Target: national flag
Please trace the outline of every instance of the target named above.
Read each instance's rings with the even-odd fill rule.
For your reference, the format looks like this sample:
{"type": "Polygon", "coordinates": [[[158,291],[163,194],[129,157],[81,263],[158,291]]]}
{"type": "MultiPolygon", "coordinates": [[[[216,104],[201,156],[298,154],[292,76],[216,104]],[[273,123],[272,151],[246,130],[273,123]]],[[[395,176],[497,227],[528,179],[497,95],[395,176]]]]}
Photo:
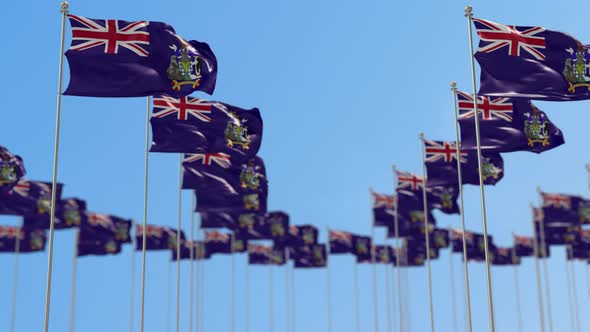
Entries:
{"type": "MultiPolygon", "coordinates": [[[[428,176],[427,181],[427,187],[435,187],[439,186],[452,187],[458,185],[458,171],[456,157],[456,151],[457,147],[456,142],[446,142],[440,141],[424,140],[426,157],[425,164],[428,176]]],[[[482,156],[483,176],[484,184],[495,185],[503,176],[503,160],[499,153],[483,151],[482,156]]],[[[479,185],[479,166],[477,160],[477,151],[464,149],[461,149],[461,175],[463,184],[470,184],[479,185]]]]}
{"type": "Polygon", "coordinates": [[[18,253],[27,253],[44,251],[46,242],[46,234],[45,230],[31,229],[26,229],[21,227],[1,225],[0,228],[0,253],[5,252],[14,253],[17,249],[17,241],[18,243],[18,253]]]}
{"type": "Polygon", "coordinates": [[[103,238],[113,239],[120,243],[131,243],[130,231],[131,225],[131,220],[124,219],[113,215],[91,212],[86,212],[85,222],[81,223],[80,230],[83,234],[97,238],[103,238]]]}
{"type": "Polygon", "coordinates": [[[544,235],[545,245],[560,245],[573,244],[577,242],[579,237],[580,225],[573,225],[566,223],[558,224],[560,223],[545,224],[542,233],[539,223],[535,224],[536,231],[540,240],[542,240],[544,235]]]}
{"type": "Polygon", "coordinates": [[[114,238],[97,238],[90,236],[86,236],[90,234],[80,232],[77,244],[77,256],[80,257],[92,255],[100,256],[107,255],[113,255],[121,253],[121,243],[114,238]]]}
{"type": "Polygon", "coordinates": [[[263,130],[263,123],[259,110],[255,108],[250,110],[243,109],[227,104],[188,96],[179,98],[164,96],[154,97],[154,110],[150,121],[152,129],[152,143],[151,152],[168,152],[205,154],[212,151],[228,154],[240,159],[251,158],[256,155],[261,145],[263,130]]]}
{"type": "Polygon", "coordinates": [[[484,95],[493,96],[561,101],[581,100],[590,98],[590,56],[589,47],[567,34],[539,27],[505,25],[474,17],[473,21],[480,39],[479,48],[475,56],[481,67],[480,94],[484,95]]]}
{"type": "MultiPolygon", "coordinates": [[[[143,233],[145,228],[146,238],[146,250],[158,250],[175,249],[177,241],[177,230],[166,226],[151,225],[149,224],[144,228],[142,224],[136,224],[135,237],[136,235],[136,250],[141,251],[143,247],[143,233]]],[[[183,231],[180,231],[181,243],[182,243],[186,237],[183,231]]]]}
{"type": "MultiPolygon", "coordinates": [[[[9,192],[4,194],[0,193],[0,215],[4,214],[9,215],[33,216],[48,221],[50,216],[52,189],[52,183],[36,181],[31,181],[21,178],[15,186],[9,192]]],[[[63,185],[58,182],[56,192],[56,209],[58,206],[57,202],[61,199],[63,185]]]]}
{"type": "Polygon", "coordinates": [[[70,49],[65,53],[70,67],[70,83],[64,94],[69,95],[99,97],[133,97],[157,95],[163,94],[175,97],[185,96],[197,90],[212,94],[215,87],[217,72],[217,59],[207,44],[193,40],[187,41],[177,35],[172,27],[163,22],[139,21],[133,22],[114,19],[95,19],[69,14],[68,18],[72,29],[72,41],[70,49]]]}
{"type": "Polygon", "coordinates": [[[515,256],[522,257],[527,257],[534,256],[535,249],[534,237],[529,237],[513,234],[514,242],[514,250],[515,256]]]}
{"type": "Polygon", "coordinates": [[[316,244],[310,245],[294,248],[294,256],[293,254],[294,266],[296,268],[317,268],[326,267],[328,258],[325,244],[321,244],[316,244]]]}
{"type": "Polygon", "coordinates": [[[352,238],[352,242],[353,248],[352,252],[356,257],[358,261],[363,261],[368,259],[371,260],[372,258],[371,248],[372,246],[371,238],[367,236],[353,235],[352,238]]]}
{"type": "Polygon", "coordinates": [[[248,260],[249,264],[254,265],[282,265],[286,264],[285,253],[283,249],[274,248],[269,246],[265,246],[256,244],[248,244],[248,260]]]}
{"type": "Polygon", "coordinates": [[[581,197],[577,196],[559,193],[549,193],[541,191],[542,205],[542,220],[544,224],[566,224],[575,225],[579,224],[578,208],[580,202],[584,201],[581,197]]]}
{"type": "Polygon", "coordinates": [[[373,222],[375,226],[379,226],[392,227],[394,223],[396,204],[397,206],[397,196],[393,195],[380,194],[371,190],[370,192],[373,198],[373,222]]]}
{"type": "Polygon", "coordinates": [[[329,230],[329,238],[330,254],[342,254],[353,253],[353,235],[349,232],[334,230],[329,230]]]}
{"type": "MultiPolygon", "coordinates": [[[[498,152],[528,151],[536,153],[541,153],[564,144],[564,139],[561,130],[550,121],[546,114],[528,100],[499,97],[478,96],[478,108],[480,131],[480,145],[483,150],[498,152]]],[[[475,130],[473,95],[461,91],[457,91],[459,114],[459,123],[461,127],[461,140],[462,148],[466,150],[473,150],[477,148],[475,130]]]]}
{"type": "Polygon", "coordinates": [[[8,149],[3,146],[0,146],[0,193],[6,193],[10,191],[26,173],[26,172],[22,158],[20,156],[12,154],[8,149]]]}
{"type": "Polygon", "coordinates": [[[415,192],[421,191],[425,181],[423,177],[407,172],[400,171],[396,170],[395,172],[398,180],[398,184],[397,189],[398,192],[402,191],[415,192]]]}
{"type": "Polygon", "coordinates": [[[197,212],[239,212],[262,213],[266,212],[268,188],[264,163],[261,158],[256,157],[243,162],[238,162],[228,155],[224,154],[196,154],[192,155],[186,155],[184,163],[183,189],[195,189],[197,197],[197,212]]]}
{"type": "Polygon", "coordinates": [[[232,238],[231,234],[226,233],[218,231],[205,231],[205,245],[206,251],[210,256],[217,253],[224,254],[228,254],[232,253],[232,245],[231,247],[232,238]]]}
{"type": "Polygon", "coordinates": [[[294,247],[298,247],[312,245],[318,243],[318,235],[319,231],[316,226],[310,225],[289,225],[289,246],[294,247]]]}
{"type": "Polygon", "coordinates": [[[491,260],[491,264],[499,266],[514,265],[520,265],[520,257],[514,254],[514,248],[508,247],[496,247],[493,253],[491,260]]]}

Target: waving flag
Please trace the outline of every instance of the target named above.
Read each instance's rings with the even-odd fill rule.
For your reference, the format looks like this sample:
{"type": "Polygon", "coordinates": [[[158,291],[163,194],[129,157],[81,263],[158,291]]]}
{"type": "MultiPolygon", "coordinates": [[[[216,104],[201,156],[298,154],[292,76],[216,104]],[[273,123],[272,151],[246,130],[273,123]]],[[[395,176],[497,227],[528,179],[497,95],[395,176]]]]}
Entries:
{"type": "Polygon", "coordinates": [[[371,194],[373,197],[373,221],[375,226],[379,226],[392,227],[394,223],[396,204],[397,206],[397,197],[393,195],[389,195],[377,193],[371,190],[371,194]]]}
{"type": "Polygon", "coordinates": [[[311,245],[300,247],[295,248],[293,256],[294,264],[294,268],[319,268],[327,266],[327,253],[325,244],[315,244],[311,245]]]}
{"type": "MultiPolygon", "coordinates": [[[[0,214],[29,216],[33,216],[44,220],[49,221],[50,215],[52,187],[52,183],[35,181],[31,181],[21,178],[11,191],[5,194],[0,194],[0,214]]],[[[56,192],[56,200],[61,199],[61,194],[63,185],[58,182],[56,192]]]]}
{"type": "Polygon", "coordinates": [[[319,231],[316,226],[310,225],[289,225],[289,246],[296,247],[312,245],[318,243],[318,237],[319,231]]]}
{"type": "Polygon", "coordinates": [[[535,245],[533,237],[529,237],[513,234],[514,242],[514,252],[516,256],[521,257],[529,257],[534,255],[534,247],[535,245]]]}
{"type": "Polygon", "coordinates": [[[248,260],[249,264],[254,265],[282,265],[286,263],[285,254],[284,250],[275,248],[268,246],[259,245],[255,244],[248,244],[248,260]]]}
{"type": "Polygon", "coordinates": [[[356,257],[358,261],[363,261],[372,258],[371,251],[372,241],[371,243],[371,238],[367,236],[353,235],[352,238],[353,251],[352,252],[356,257]]]}
{"type": "Polygon", "coordinates": [[[207,44],[196,41],[186,41],[175,33],[174,29],[166,23],[145,21],[132,22],[112,19],[93,19],[70,14],[68,16],[72,29],[72,43],[70,49],[65,53],[70,67],[70,82],[65,94],[70,95],[100,97],[134,97],[164,94],[175,97],[185,96],[197,90],[212,94],[215,87],[217,72],[217,59],[207,44]]]}
{"type": "Polygon", "coordinates": [[[520,265],[521,261],[519,256],[514,255],[513,248],[509,247],[497,247],[492,254],[491,261],[492,265],[502,266],[513,265],[520,265]]]}
{"type": "Polygon", "coordinates": [[[178,98],[165,96],[154,97],[154,109],[151,120],[152,134],[152,142],[151,152],[206,153],[212,151],[229,154],[237,158],[251,158],[256,155],[261,145],[263,129],[263,123],[258,109],[245,110],[231,105],[219,102],[212,102],[189,96],[178,98]]]}
{"type": "Polygon", "coordinates": [[[473,18],[474,23],[480,38],[479,48],[475,56],[481,67],[481,81],[479,94],[491,96],[537,99],[560,101],[581,100],[590,98],[590,57],[589,46],[583,44],[567,34],[538,27],[505,25],[481,19],[473,18]]]}
{"type": "MultiPolygon", "coordinates": [[[[478,109],[480,129],[480,143],[483,150],[499,152],[530,151],[538,154],[564,144],[563,133],[549,119],[546,114],[528,100],[494,97],[478,96],[478,109]]],[[[476,144],[473,97],[465,92],[457,91],[459,114],[459,123],[461,127],[461,140],[462,148],[466,150],[476,150],[476,144]]]]}
{"type": "Polygon", "coordinates": [[[226,254],[230,254],[232,252],[232,248],[231,244],[232,238],[231,234],[226,233],[217,231],[206,231],[205,234],[205,238],[204,243],[205,241],[206,252],[212,255],[216,253],[226,254]]]}
{"type": "Polygon", "coordinates": [[[20,156],[12,154],[9,150],[2,146],[0,146],[0,193],[6,193],[10,191],[26,173],[26,172],[22,158],[20,156]]]}
{"type": "MultiPolygon", "coordinates": [[[[458,185],[458,173],[456,157],[456,152],[457,146],[455,142],[446,142],[440,141],[424,140],[426,157],[425,164],[428,176],[427,181],[427,187],[458,185]]],[[[503,160],[499,153],[483,151],[482,156],[482,160],[484,180],[484,184],[495,185],[503,176],[503,160]]],[[[479,168],[477,160],[477,151],[462,149],[460,154],[461,158],[462,184],[470,184],[479,185],[479,168]]]]}
{"type": "Polygon", "coordinates": [[[113,255],[121,253],[121,243],[113,238],[93,238],[87,234],[80,232],[80,236],[77,245],[77,256],[80,257],[94,255],[100,256],[107,255],[113,255]]]}
{"type": "MultiPolygon", "coordinates": [[[[577,196],[559,193],[551,193],[541,192],[542,201],[543,203],[542,210],[536,212],[536,219],[540,219],[546,224],[561,224],[578,225],[581,218],[579,217],[578,210],[580,203],[584,201],[581,197],[577,196]]],[[[535,208],[533,208],[534,218],[535,216],[535,208]]]]}
{"type": "MultiPolygon", "coordinates": [[[[177,241],[177,230],[169,227],[153,225],[148,224],[145,228],[146,236],[146,250],[158,250],[175,249],[177,241]]],[[[144,228],[142,224],[137,224],[135,233],[136,239],[136,250],[141,251],[143,247],[143,236],[144,228]]],[[[184,242],[185,236],[184,231],[180,231],[181,242],[184,242]]]]}
{"type": "Polygon", "coordinates": [[[85,222],[81,223],[80,229],[80,233],[84,234],[85,238],[89,237],[104,239],[112,239],[120,243],[131,243],[130,232],[131,220],[124,219],[116,216],[92,212],[87,212],[85,222]]]}
{"type": "Polygon", "coordinates": [[[255,157],[244,162],[235,163],[234,159],[224,154],[195,154],[193,155],[186,155],[184,163],[183,189],[196,189],[198,212],[227,212],[232,211],[237,213],[241,212],[262,213],[266,212],[266,208],[268,188],[264,163],[261,158],[255,157]]]}
{"type": "Polygon", "coordinates": [[[353,236],[351,233],[343,231],[329,230],[329,238],[330,254],[342,254],[353,253],[353,236]]]}

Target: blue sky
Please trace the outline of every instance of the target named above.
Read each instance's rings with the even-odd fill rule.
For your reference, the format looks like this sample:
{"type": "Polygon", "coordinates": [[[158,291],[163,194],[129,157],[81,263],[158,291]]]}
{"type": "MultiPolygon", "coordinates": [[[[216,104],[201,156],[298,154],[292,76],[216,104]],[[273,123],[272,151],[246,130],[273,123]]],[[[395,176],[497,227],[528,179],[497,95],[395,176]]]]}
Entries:
{"type": "MultiPolygon", "coordinates": [[[[461,1],[304,1],[290,2],[253,0],[249,2],[224,0],[208,2],[134,0],[72,1],[72,13],[95,18],[143,19],[169,22],[184,37],[209,42],[219,61],[218,85],[212,98],[246,108],[260,107],[266,126],[261,154],[266,163],[270,185],[269,209],[288,211],[294,224],[313,223],[321,228],[321,241],[325,241],[327,227],[369,234],[370,217],[369,187],[388,193],[393,192],[391,164],[411,172],[421,172],[418,133],[424,131],[427,138],[446,140],[455,138],[449,81],[456,80],[460,89],[470,89],[470,72],[466,22],[461,1]]],[[[85,198],[91,210],[142,220],[145,98],[111,99],[64,97],[63,102],[59,180],[65,184],[64,195],[85,198]]],[[[0,122],[0,143],[24,157],[30,180],[51,180],[60,25],[59,1],[12,2],[1,19],[3,88],[7,96],[0,122]]],[[[498,245],[511,245],[511,231],[526,235],[532,232],[529,204],[537,202],[536,185],[550,191],[587,195],[588,183],[585,169],[590,102],[559,103],[539,102],[538,106],[563,130],[567,144],[541,155],[521,152],[505,155],[505,179],[493,188],[486,188],[489,230],[498,245]]],[[[131,246],[115,257],[86,257],[79,261],[76,324],[78,331],[125,331],[128,325],[131,246]]],[[[496,0],[472,2],[476,16],[503,23],[542,26],[571,33],[584,42],[590,40],[583,13],[588,3],[576,0],[564,4],[552,2],[496,0]]],[[[47,256],[43,253],[21,257],[16,327],[18,331],[37,331],[42,328],[47,256]]],[[[172,154],[150,155],[149,223],[176,225],[178,157],[172,154]]],[[[326,329],[325,271],[295,271],[297,331],[318,331],[326,329]]],[[[205,331],[229,331],[229,257],[215,257],[205,265],[205,331]]],[[[51,321],[51,331],[67,331],[73,247],[73,231],[56,232],[51,321]]],[[[146,332],[165,331],[169,252],[148,254],[147,279],[146,332]]],[[[345,256],[331,259],[335,332],[354,331],[353,258],[345,256]]],[[[517,331],[512,268],[492,268],[497,331],[517,331]]],[[[556,247],[549,262],[554,327],[560,330],[570,329],[564,248],[556,247]]],[[[447,250],[432,264],[436,328],[440,331],[452,331],[449,256],[447,250]]],[[[251,267],[252,331],[268,331],[268,268],[251,267]]],[[[409,271],[412,331],[425,331],[428,327],[426,269],[413,269],[409,271]]],[[[533,260],[525,259],[519,271],[525,331],[539,330],[533,260]]],[[[470,264],[474,331],[486,331],[488,324],[484,265],[470,264]]],[[[13,255],[0,254],[0,330],[8,330],[13,255]]],[[[362,331],[373,329],[370,267],[360,267],[362,331]]],[[[285,330],[284,268],[274,268],[275,330],[285,330]]],[[[467,228],[477,231],[482,230],[477,186],[467,186],[465,202],[467,228]]],[[[244,331],[244,256],[237,257],[237,331],[244,331]]],[[[575,263],[580,308],[589,306],[585,265],[575,263]]],[[[188,330],[188,263],[182,269],[183,288],[181,322],[183,331],[188,330]]],[[[459,323],[464,321],[460,258],[454,255],[459,323]]],[[[380,331],[386,331],[384,268],[379,266],[380,331]]],[[[183,194],[183,228],[188,232],[190,217],[190,193],[183,194]]],[[[459,217],[436,214],[440,226],[459,227],[459,217]]],[[[20,224],[20,217],[0,217],[0,224],[20,224]]],[[[590,317],[581,315],[583,329],[590,327],[590,317]]],[[[139,296],[139,267],[135,293],[139,296]]],[[[384,236],[382,229],[376,231],[378,240],[384,236]]]]}

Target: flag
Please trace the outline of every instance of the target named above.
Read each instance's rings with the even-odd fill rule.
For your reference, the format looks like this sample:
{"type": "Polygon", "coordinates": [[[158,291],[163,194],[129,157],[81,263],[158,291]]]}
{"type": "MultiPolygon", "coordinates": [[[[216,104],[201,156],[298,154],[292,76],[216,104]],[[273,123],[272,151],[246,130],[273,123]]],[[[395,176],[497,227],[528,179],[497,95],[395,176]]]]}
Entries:
{"type": "Polygon", "coordinates": [[[234,162],[234,158],[226,154],[219,153],[199,154],[185,155],[184,164],[183,189],[196,189],[198,212],[226,212],[230,211],[260,213],[266,212],[266,208],[268,188],[264,163],[261,158],[256,157],[243,162],[234,162]]]}
{"type": "MultiPolygon", "coordinates": [[[[563,133],[549,119],[546,114],[528,100],[497,97],[478,96],[478,108],[480,131],[480,145],[483,150],[499,152],[529,151],[536,153],[541,153],[564,144],[563,133]]],[[[468,150],[476,150],[476,144],[473,97],[465,92],[457,91],[459,114],[459,123],[461,127],[461,140],[462,148],[468,150]]]]}
{"type": "MultiPolygon", "coordinates": [[[[430,208],[437,209],[446,214],[460,214],[460,210],[457,201],[459,194],[459,190],[458,185],[449,185],[445,186],[441,186],[427,187],[427,195],[428,205],[430,208]]],[[[432,218],[433,222],[434,222],[434,217],[432,218]]]]}
{"type": "MultiPolygon", "coordinates": [[[[145,228],[146,236],[146,250],[158,250],[175,249],[177,241],[177,230],[169,227],[153,225],[148,224],[145,228]]],[[[143,247],[143,236],[144,228],[142,224],[136,224],[136,229],[135,233],[136,239],[136,250],[141,251],[143,247]]],[[[180,231],[181,242],[184,242],[185,236],[184,232],[180,231]]]]}
{"type": "Polygon", "coordinates": [[[577,242],[579,237],[580,225],[572,225],[565,223],[561,224],[557,223],[549,224],[545,224],[543,228],[544,232],[541,232],[540,226],[537,222],[535,225],[537,234],[541,240],[541,236],[544,235],[545,245],[556,245],[573,244],[577,242]]]}
{"type": "Polygon", "coordinates": [[[393,226],[394,222],[396,205],[397,205],[397,197],[394,195],[389,195],[377,193],[371,190],[370,192],[373,197],[373,220],[374,226],[383,226],[388,227],[393,226]]]}
{"type": "MultiPolygon", "coordinates": [[[[456,142],[446,142],[440,141],[424,140],[425,148],[425,164],[428,176],[427,183],[428,187],[444,186],[449,187],[455,187],[458,183],[458,171],[456,157],[456,151],[457,147],[456,142]]],[[[484,184],[494,185],[503,178],[504,171],[503,160],[499,153],[486,151],[482,151],[482,156],[483,176],[484,184]]],[[[477,160],[477,151],[464,149],[460,149],[461,172],[462,184],[470,184],[479,185],[479,168],[477,160]]]]}
{"type": "Polygon", "coordinates": [[[254,265],[283,265],[286,263],[285,254],[284,250],[275,248],[268,246],[259,245],[255,244],[248,244],[248,260],[249,264],[254,265]]]}
{"type": "MultiPolygon", "coordinates": [[[[393,248],[391,246],[379,245],[375,245],[375,262],[379,264],[392,264],[394,260],[393,256],[394,256],[393,248]]],[[[357,263],[371,263],[371,258],[361,257],[357,257],[357,263]]]]}
{"type": "Polygon", "coordinates": [[[235,157],[243,159],[255,157],[261,145],[263,129],[263,122],[258,108],[246,110],[227,104],[188,96],[179,98],[164,96],[154,97],[154,110],[150,121],[152,129],[152,143],[151,152],[206,153],[212,151],[229,154],[235,157]]]}
{"type": "Polygon", "coordinates": [[[342,254],[353,253],[353,235],[349,232],[333,230],[329,230],[329,238],[330,254],[342,254]]]}
{"type": "Polygon", "coordinates": [[[16,252],[17,238],[18,240],[18,249],[19,253],[27,253],[44,251],[47,239],[45,230],[32,229],[28,229],[12,226],[0,226],[0,252],[16,252]]]}
{"type": "Polygon", "coordinates": [[[484,95],[538,99],[560,101],[582,100],[590,98],[590,69],[590,56],[589,47],[567,34],[556,31],[548,30],[542,27],[520,26],[509,26],[481,19],[475,18],[473,20],[480,39],[479,47],[475,56],[481,67],[480,94],[484,95]]]}
{"type": "Polygon", "coordinates": [[[93,237],[105,239],[113,239],[120,243],[131,243],[130,230],[131,224],[131,220],[127,220],[116,216],[92,212],[87,212],[85,220],[80,227],[81,232],[93,237]]]}
{"type": "MultiPolygon", "coordinates": [[[[468,259],[475,261],[485,262],[485,238],[483,234],[474,233],[474,240],[475,246],[469,250],[468,249],[467,255],[468,259]]],[[[490,255],[490,261],[494,261],[492,256],[496,249],[496,247],[493,242],[493,237],[489,235],[487,236],[488,248],[488,252],[490,255]]]]}
{"type": "Polygon", "coordinates": [[[491,264],[499,266],[514,265],[520,265],[521,260],[519,256],[513,254],[513,248],[505,247],[496,247],[491,258],[491,264]]]}
{"type": "MultiPolygon", "coordinates": [[[[86,202],[76,198],[70,198],[66,199],[62,199],[56,203],[56,216],[54,225],[55,229],[67,229],[79,227],[83,220],[86,221],[86,202]]],[[[24,216],[23,221],[23,227],[29,229],[50,229],[50,217],[46,214],[29,214],[24,216]]]]}
{"type": "Polygon", "coordinates": [[[91,236],[85,237],[89,234],[84,233],[80,230],[80,235],[77,244],[77,256],[80,257],[92,255],[96,255],[100,256],[105,255],[113,255],[121,253],[121,243],[113,238],[94,238],[91,236]]]}
{"type": "Polygon", "coordinates": [[[207,44],[193,40],[187,41],[177,35],[172,27],[163,22],[138,21],[134,22],[112,19],[94,19],[68,14],[72,30],[72,43],[66,54],[70,70],[70,83],[64,94],[69,95],[99,97],[133,97],[157,95],[162,94],[177,97],[185,96],[197,90],[212,94],[215,87],[217,72],[217,59],[207,44]]]}
{"type": "Polygon", "coordinates": [[[585,200],[577,196],[558,193],[552,193],[540,192],[542,199],[542,210],[540,211],[533,209],[535,219],[540,219],[545,224],[569,224],[574,225],[578,224],[580,220],[584,220],[586,218],[580,218],[578,211],[578,207],[582,201],[582,205],[585,205],[585,200]]]}
{"type": "Polygon", "coordinates": [[[352,238],[353,249],[352,253],[357,257],[357,261],[372,260],[371,249],[372,244],[371,238],[367,236],[353,235],[352,238]]]}
{"type": "Polygon", "coordinates": [[[22,158],[20,156],[12,154],[6,147],[0,146],[0,193],[6,193],[10,191],[26,173],[26,172],[22,158]]]}
{"type": "MultiPolygon", "coordinates": [[[[35,181],[31,181],[21,178],[15,186],[8,193],[0,194],[0,214],[13,215],[26,215],[49,220],[50,216],[52,189],[52,183],[35,181]]],[[[63,186],[61,183],[57,183],[56,200],[60,201],[63,186]]]]}
{"type": "Polygon", "coordinates": [[[306,246],[309,245],[316,244],[318,240],[318,234],[319,232],[316,226],[310,225],[290,225],[289,228],[289,246],[294,247],[306,246]]]}
{"type": "Polygon", "coordinates": [[[205,234],[205,249],[208,254],[211,255],[218,253],[223,254],[228,254],[232,253],[232,248],[231,243],[232,237],[230,234],[217,231],[206,231],[205,234]]]}
{"type": "Polygon", "coordinates": [[[314,245],[309,245],[295,248],[293,257],[294,263],[294,268],[319,268],[327,266],[327,253],[325,244],[312,244],[314,245]]]}
{"type": "Polygon", "coordinates": [[[515,256],[522,257],[527,257],[534,256],[534,251],[535,251],[534,247],[535,245],[533,237],[529,237],[513,234],[514,242],[514,250],[515,256]]]}

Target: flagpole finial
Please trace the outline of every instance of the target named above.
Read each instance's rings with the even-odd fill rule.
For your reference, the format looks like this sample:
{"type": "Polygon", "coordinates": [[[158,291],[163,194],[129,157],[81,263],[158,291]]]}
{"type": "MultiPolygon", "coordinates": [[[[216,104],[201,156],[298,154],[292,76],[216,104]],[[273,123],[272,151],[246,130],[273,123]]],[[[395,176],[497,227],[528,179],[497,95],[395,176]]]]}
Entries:
{"type": "Polygon", "coordinates": [[[537,193],[541,194],[542,192],[541,188],[542,187],[538,186],[536,188],[537,193]]]}
{"type": "Polygon", "coordinates": [[[69,2],[67,1],[62,1],[60,5],[60,13],[64,14],[68,14],[69,12],[69,2]]]}
{"type": "Polygon", "coordinates": [[[425,133],[421,132],[419,134],[419,139],[422,140],[424,139],[424,134],[425,133]]]}
{"type": "Polygon", "coordinates": [[[392,164],[392,169],[395,173],[396,169],[396,165],[394,164],[392,164]]]}
{"type": "Polygon", "coordinates": [[[472,6],[471,5],[467,5],[465,8],[465,15],[463,16],[470,18],[473,16],[472,10],[473,10],[472,6]]]}
{"type": "Polygon", "coordinates": [[[450,84],[451,90],[455,91],[457,89],[456,85],[457,87],[457,83],[454,81],[453,80],[450,84]]]}

